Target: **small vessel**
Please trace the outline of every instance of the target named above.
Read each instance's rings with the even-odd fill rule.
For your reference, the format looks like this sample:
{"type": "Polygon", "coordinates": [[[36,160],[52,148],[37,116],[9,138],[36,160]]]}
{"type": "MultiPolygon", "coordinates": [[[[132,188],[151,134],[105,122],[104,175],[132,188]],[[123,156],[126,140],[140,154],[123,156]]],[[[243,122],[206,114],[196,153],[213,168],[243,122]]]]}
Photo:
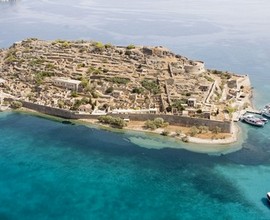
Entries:
{"type": "Polygon", "coordinates": [[[260,127],[263,127],[264,126],[266,122],[263,121],[263,120],[252,115],[245,115],[247,116],[243,116],[242,119],[244,121],[249,124],[260,127]]]}
{"type": "Polygon", "coordinates": [[[266,117],[270,118],[270,110],[265,108],[266,109],[263,109],[261,114],[266,117]]]}
{"type": "Polygon", "coordinates": [[[256,118],[260,120],[265,123],[268,123],[268,119],[265,118],[259,115],[248,114],[242,117],[243,120],[243,117],[252,118],[256,118]]]}
{"type": "Polygon", "coordinates": [[[267,104],[267,106],[266,104],[261,112],[261,116],[262,115],[266,117],[270,118],[270,104],[267,104]]]}
{"type": "Polygon", "coordinates": [[[267,193],[267,198],[270,203],[270,192],[267,193]]]}

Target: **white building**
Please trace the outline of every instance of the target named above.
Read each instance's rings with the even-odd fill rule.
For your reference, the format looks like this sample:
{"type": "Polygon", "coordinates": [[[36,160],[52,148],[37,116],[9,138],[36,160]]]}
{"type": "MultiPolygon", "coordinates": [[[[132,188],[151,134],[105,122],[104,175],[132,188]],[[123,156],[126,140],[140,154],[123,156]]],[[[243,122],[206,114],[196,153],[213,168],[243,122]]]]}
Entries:
{"type": "Polygon", "coordinates": [[[156,114],[158,113],[158,109],[156,108],[151,108],[147,109],[116,109],[112,110],[112,112],[110,113],[115,114],[156,114]]]}
{"type": "Polygon", "coordinates": [[[195,107],[196,105],[196,98],[189,98],[187,102],[188,106],[191,107],[195,107]]]}
{"type": "Polygon", "coordinates": [[[55,78],[53,82],[54,84],[54,85],[65,88],[70,89],[76,91],[77,91],[81,82],[82,81],[70,79],[64,78],[55,78]]]}

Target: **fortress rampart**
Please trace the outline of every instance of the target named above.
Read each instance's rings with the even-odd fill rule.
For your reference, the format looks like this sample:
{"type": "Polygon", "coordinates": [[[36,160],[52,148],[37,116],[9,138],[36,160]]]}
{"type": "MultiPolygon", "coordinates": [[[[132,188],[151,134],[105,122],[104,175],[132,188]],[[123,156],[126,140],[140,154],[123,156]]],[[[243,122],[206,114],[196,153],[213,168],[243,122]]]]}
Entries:
{"type": "MultiPolygon", "coordinates": [[[[116,117],[120,117],[124,119],[129,119],[133,121],[140,121],[153,120],[158,117],[163,118],[167,122],[172,125],[177,125],[186,127],[197,126],[205,126],[209,127],[209,130],[213,130],[217,127],[221,128],[221,132],[227,133],[231,133],[231,122],[227,121],[216,121],[207,119],[188,117],[180,116],[176,115],[154,114],[110,114],[116,117]]],[[[38,111],[38,112],[67,119],[96,119],[100,116],[96,115],[84,114],[80,114],[66,110],[51,107],[37,104],[18,100],[23,103],[23,107],[38,111]]],[[[13,101],[13,99],[9,98],[5,98],[5,101],[13,101]]]]}
{"type": "Polygon", "coordinates": [[[201,73],[205,71],[204,64],[204,62],[200,61],[192,61],[189,65],[185,65],[184,68],[186,73],[193,73],[191,74],[201,73]]]}

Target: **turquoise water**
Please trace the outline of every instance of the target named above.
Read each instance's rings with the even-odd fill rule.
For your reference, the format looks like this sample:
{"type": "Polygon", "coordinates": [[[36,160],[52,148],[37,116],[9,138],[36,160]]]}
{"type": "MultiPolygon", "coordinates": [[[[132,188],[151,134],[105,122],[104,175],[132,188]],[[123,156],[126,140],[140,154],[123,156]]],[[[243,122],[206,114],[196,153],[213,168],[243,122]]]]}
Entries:
{"type": "Polygon", "coordinates": [[[79,125],[68,125],[46,119],[23,114],[1,113],[0,124],[1,137],[0,142],[0,171],[1,175],[0,186],[0,219],[136,219],[140,218],[145,219],[266,219],[265,215],[268,209],[262,200],[267,189],[267,180],[256,189],[254,185],[260,175],[270,176],[269,168],[249,166],[239,166],[239,162],[232,162],[232,157],[219,157],[193,153],[183,150],[166,149],[158,150],[145,148],[131,143],[127,134],[94,129],[79,125]],[[248,183],[251,188],[241,188],[248,183]],[[262,170],[258,175],[257,170],[262,170]]]}
{"type": "MultiPolygon", "coordinates": [[[[270,123],[261,129],[242,124],[244,141],[236,144],[241,150],[229,154],[217,156],[196,153],[170,147],[193,147],[164,138],[131,132],[117,133],[79,125],[69,125],[59,122],[25,114],[11,113],[0,113],[0,219],[167,219],[269,219],[269,206],[264,195],[269,191],[270,169],[270,123]]],[[[9,2],[0,2],[0,47],[9,47],[13,42],[29,37],[37,37],[43,39],[93,39],[120,45],[136,44],[165,46],[177,53],[206,62],[207,67],[249,74],[254,88],[254,103],[258,108],[269,102],[270,84],[270,41],[269,25],[270,26],[269,0],[240,0],[236,2],[231,0],[197,0],[140,0],[136,1],[126,0],[90,0],[61,0],[57,1],[47,0],[34,1],[28,0],[19,0],[9,2]]]]}

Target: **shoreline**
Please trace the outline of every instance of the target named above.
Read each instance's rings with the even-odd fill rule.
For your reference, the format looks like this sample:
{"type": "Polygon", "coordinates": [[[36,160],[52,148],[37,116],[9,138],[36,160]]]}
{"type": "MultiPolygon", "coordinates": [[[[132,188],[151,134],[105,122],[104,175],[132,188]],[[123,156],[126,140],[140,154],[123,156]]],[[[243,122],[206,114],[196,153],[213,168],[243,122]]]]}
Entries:
{"type": "MultiPolygon", "coordinates": [[[[242,134],[241,129],[236,123],[233,123],[233,131],[230,137],[223,139],[205,139],[193,137],[187,142],[184,142],[181,137],[171,136],[164,136],[160,133],[165,129],[158,129],[153,131],[140,128],[135,129],[133,128],[125,127],[122,129],[112,128],[111,126],[99,123],[94,119],[79,119],[78,122],[83,124],[87,126],[98,126],[97,128],[108,130],[114,132],[126,132],[132,134],[146,134],[151,140],[151,136],[155,138],[160,138],[160,142],[167,141],[173,143],[173,145],[159,147],[161,146],[153,147],[151,144],[146,146],[136,137],[134,138],[130,138],[130,141],[140,146],[151,149],[173,148],[174,149],[184,149],[193,152],[198,153],[202,153],[212,155],[219,155],[231,153],[240,150],[242,147],[241,142],[242,144],[243,139],[241,135],[242,134]]],[[[155,143],[159,144],[158,141],[155,143]]]]}
{"type": "Polygon", "coordinates": [[[181,130],[187,130],[190,128],[178,126],[167,126],[170,128],[160,128],[153,131],[145,129],[141,126],[145,123],[143,122],[134,122],[133,120],[133,125],[130,125],[121,129],[114,128],[109,125],[104,124],[100,123],[97,119],[75,119],[77,120],[70,119],[66,119],[41,113],[37,111],[23,107],[23,108],[16,110],[11,110],[11,112],[15,112],[29,114],[46,118],[50,120],[63,121],[63,120],[73,122],[76,124],[82,124],[86,126],[91,126],[97,129],[102,129],[109,130],[113,132],[138,132],[138,134],[155,135],[155,137],[164,138],[171,141],[175,142],[178,146],[170,146],[171,148],[180,149],[184,149],[195,152],[199,153],[218,154],[224,154],[236,151],[241,149],[241,144],[236,146],[234,145],[240,141],[241,129],[236,123],[232,123],[232,134],[225,134],[229,137],[216,139],[193,137],[187,136],[183,133],[181,136],[177,136],[173,133],[167,136],[161,135],[163,131],[177,128],[181,130]],[[187,141],[183,141],[182,137],[187,137],[187,141]]]}
{"type": "MultiPolygon", "coordinates": [[[[188,141],[183,143],[207,144],[214,144],[225,145],[234,143],[238,141],[239,141],[240,131],[240,127],[233,123],[232,126],[232,132],[231,134],[227,133],[223,133],[219,134],[222,136],[225,135],[229,137],[223,138],[204,138],[187,136],[187,135],[183,133],[182,135],[178,136],[174,133],[173,132],[169,135],[166,136],[169,137],[174,138],[180,140],[184,137],[188,137],[188,141]]],[[[162,136],[161,132],[162,133],[164,131],[176,129],[189,131],[187,130],[191,129],[189,127],[177,126],[173,126],[169,125],[168,127],[164,128],[159,128],[155,130],[144,129],[142,125],[145,123],[137,121],[132,123],[138,125],[136,126],[129,125],[120,130],[127,131],[136,131],[146,133],[150,133],[157,134],[162,136]]],[[[80,121],[96,125],[98,125],[113,129],[115,129],[108,125],[98,122],[98,120],[94,119],[78,119],[78,121],[80,121]]],[[[210,133],[207,134],[210,135],[210,133]]]]}
{"type": "MultiPolygon", "coordinates": [[[[141,127],[136,127],[136,128],[128,126],[122,129],[112,128],[111,126],[99,123],[96,119],[79,119],[78,121],[84,124],[89,125],[99,126],[97,127],[115,132],[134,132],[140,134],[153,135],[157,138],[161,138],[166,139],[177,144],[173,146],[169,146],[170,148],[179,149],[186,149],[186,150],[198,153],[203,153],[215,155],[218,155],[230,153],[240,150],[242,147],[241,143],[243,142],[244,138],[242,138],[242,132],[240,127],[236,123],[232,123],[232,133],[227,136],[229,137],[222,139],[207,139],[195,137],[188,137],[188,141],[184,142],[182,139],[183,136],[179,136],[179,137],[172,135],[165,136],[160,134],[165,130],[160,128],[153,131],[145,129],[141,127]]],[[[174,127],[189,129],[189,128],[177,126],[171,126],[174,127]]],[[[136,141],[135,144],[141,144],[136,141]]],[[[159,147],[154,149],[160,149],[159,147]]],[[[152,147],[146,147],[149,148],[154,148],[152,147]]]]}

